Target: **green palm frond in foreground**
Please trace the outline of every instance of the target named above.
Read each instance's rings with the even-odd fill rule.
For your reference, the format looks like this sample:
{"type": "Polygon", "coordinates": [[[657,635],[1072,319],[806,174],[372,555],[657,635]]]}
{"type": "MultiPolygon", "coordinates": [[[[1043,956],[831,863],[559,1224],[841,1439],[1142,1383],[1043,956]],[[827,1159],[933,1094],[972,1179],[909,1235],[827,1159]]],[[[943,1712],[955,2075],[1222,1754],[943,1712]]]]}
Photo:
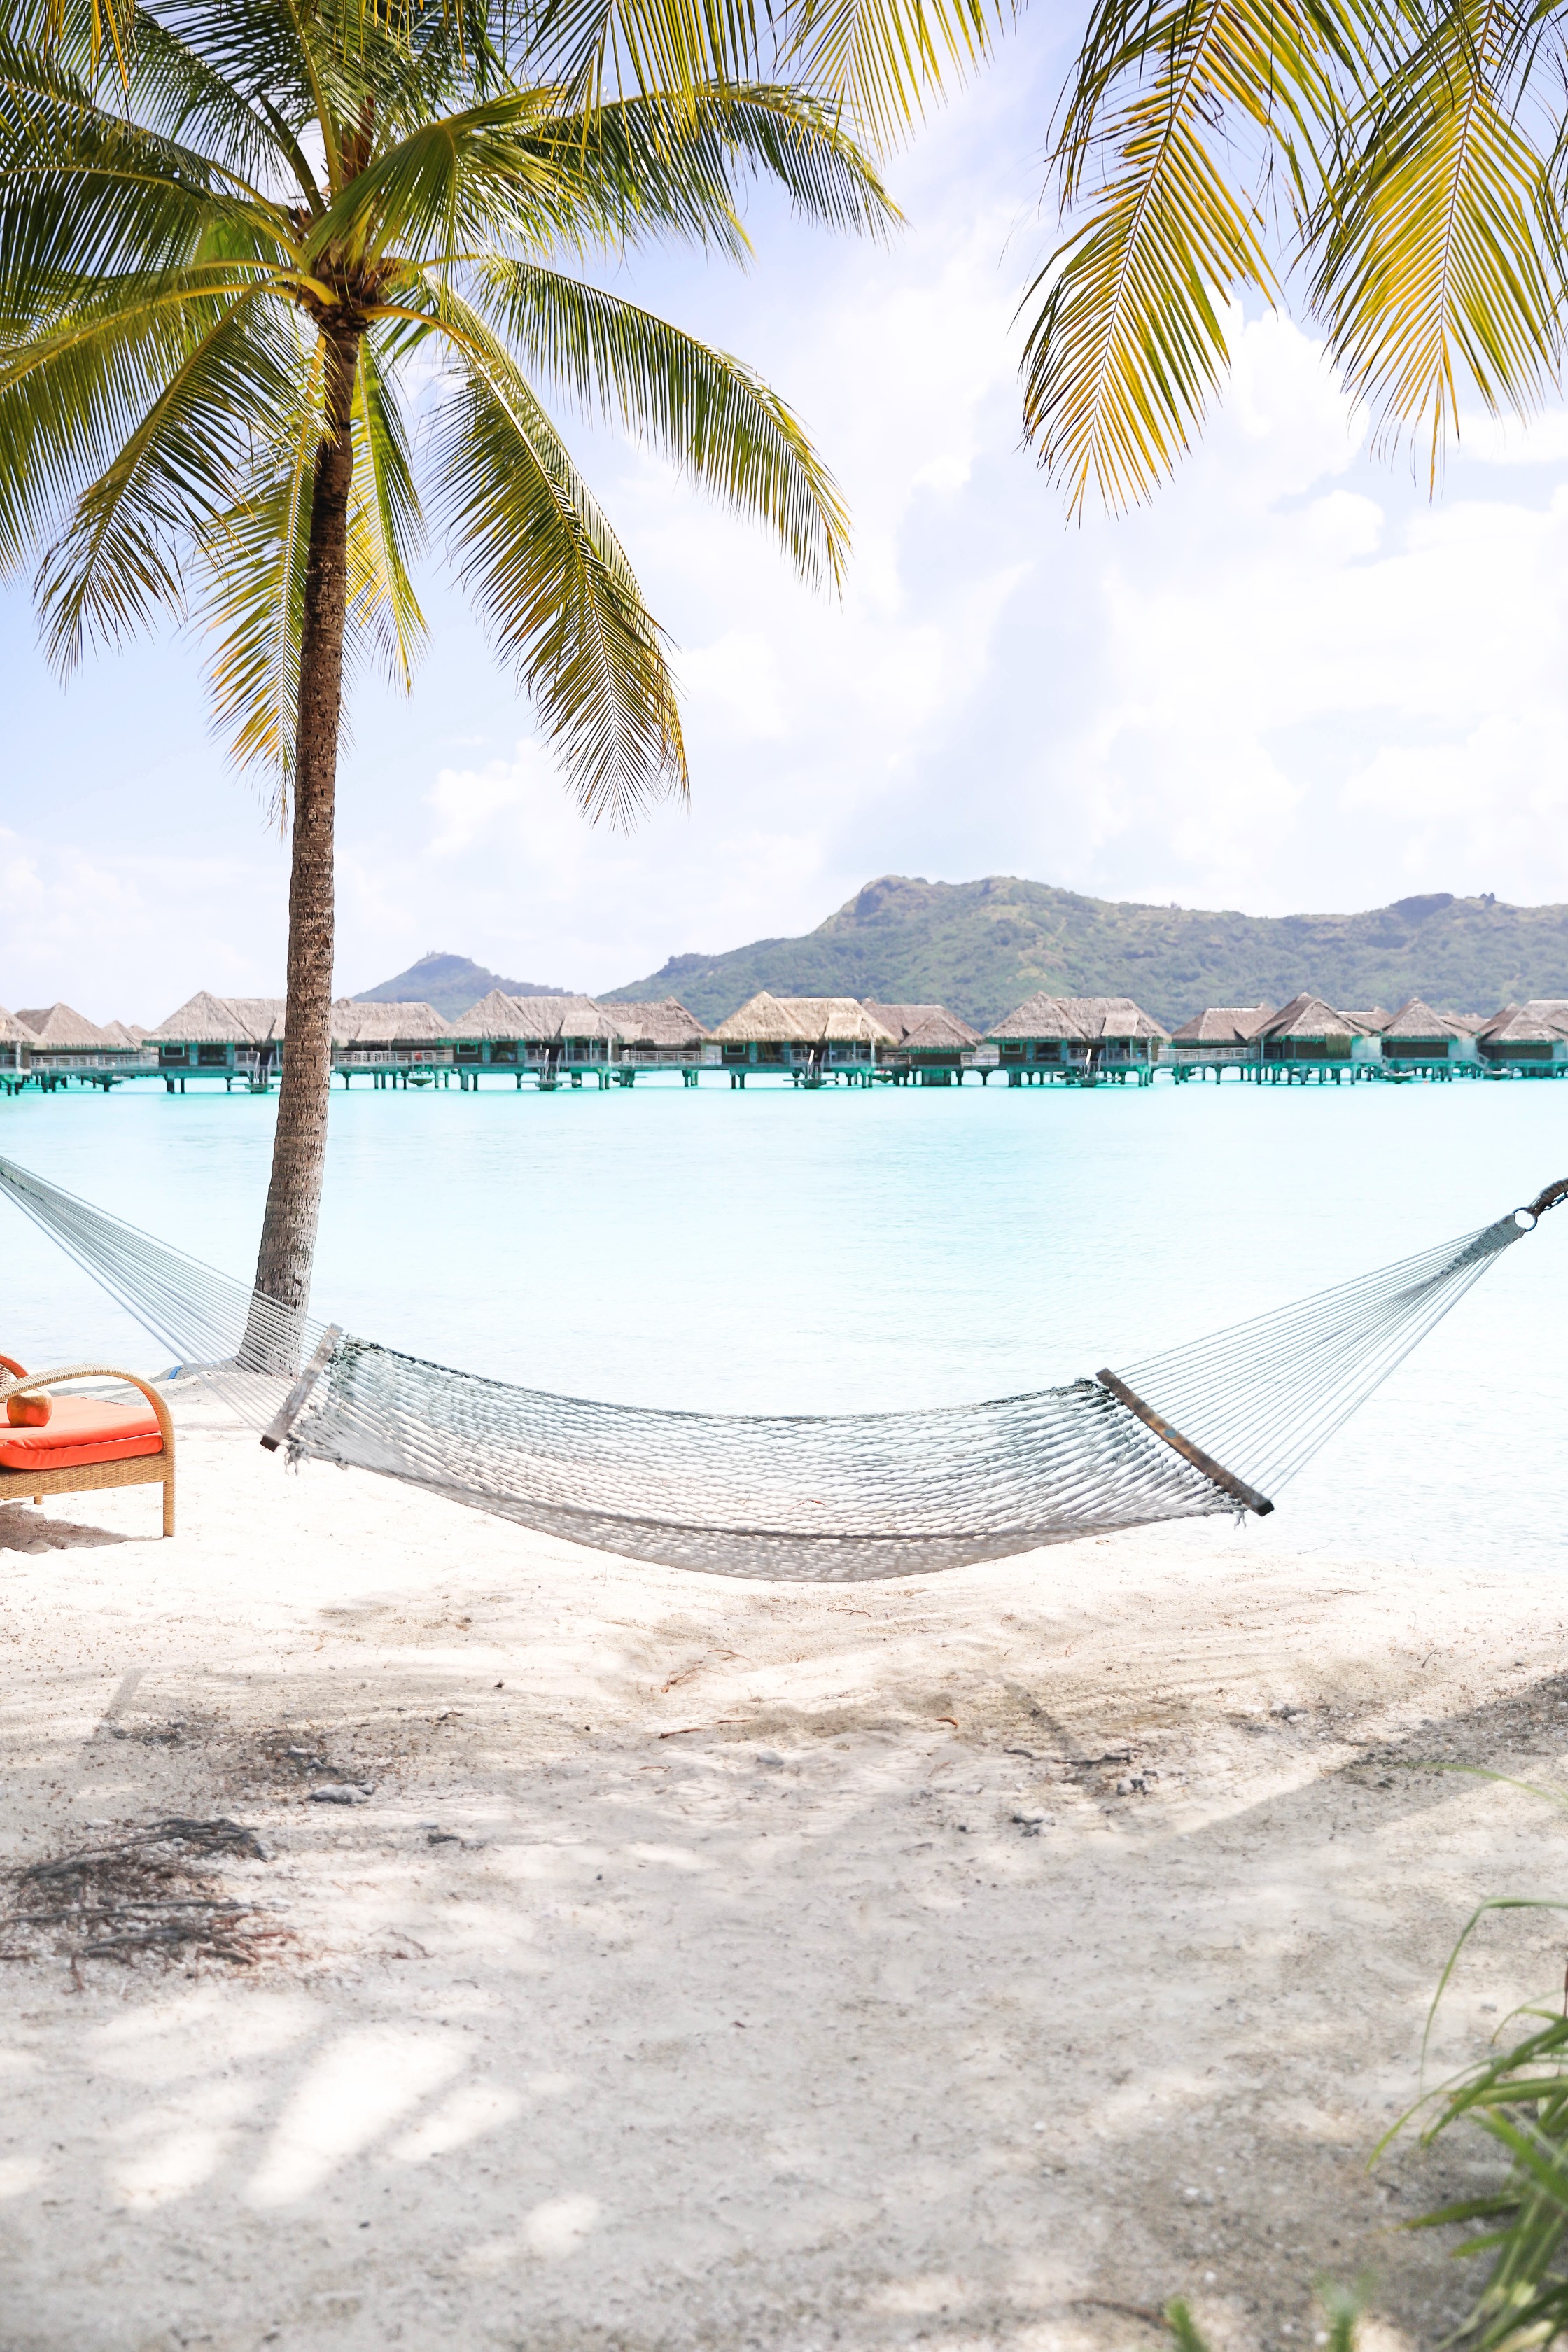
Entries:
{"type": "Polygon", "coordinates": [[[0,0],[0,562],[34,566],[47,648],[61,667],[174,612],[207,633],[216,715],[238,759],[268,770],[293,835],[285,1064],[258,1288],[299,1310],[307,1297],[325,1139],[332,948],[333,795],[346,682],[366,659],[406,684],[425,635],[415,580],[428,541],[468,588],[587,813],[624,820],[652,795],[685,790],[687,767],[666,642],[615,531],[574,461],[550,405],[556,396],[637,435],[733,510],[762,521],[806,580],[837,579],[847,542],[841,497],[791,410],[744,364],[580,274],[650,239],[677,237],[742,256],[745,190],[765,177],[803,214],[837,227],[877,231],[893,214],[855,126],[885,135],[912,120],[921,96],[983,52],[995,24],[990,0],[791,0],[780,8],[693,8],[671,0],[0,0]]]}
{"type": "Polygon", "coordinates": [[[1028,292],[1025,378],[1026,429],[1076,510],[1091,493],[1115,510],[1148,497],[1189,446],[1228,366],[1231,307],[1250,294],[1274,303],[1293,274],[1349,389],[1372,404],[1386,438],[1411,437],[1434,480],[1465,388],[1491,411],[1528,415],[1557,383],[1568,283],[1561,205],[1568,137],[1568,59],[1563,8],[1540,0],[1096,0],[1064,105],[1053,161],[1064,238],[1028,292]]]}

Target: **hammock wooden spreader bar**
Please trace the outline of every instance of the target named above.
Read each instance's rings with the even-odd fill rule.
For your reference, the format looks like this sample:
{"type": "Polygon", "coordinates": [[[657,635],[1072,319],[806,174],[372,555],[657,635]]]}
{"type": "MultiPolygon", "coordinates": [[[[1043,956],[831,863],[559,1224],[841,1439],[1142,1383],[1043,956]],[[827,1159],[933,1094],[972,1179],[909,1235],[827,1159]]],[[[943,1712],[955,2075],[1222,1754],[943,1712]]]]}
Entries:
{"type": "Polygon", "coordinates": [[[1237,1478],[1178,1432],[1109,1369],[1103,1369],[1095,1376],[1105,1388],[1179,1454],[1191,1463],[1223,1491],[1230,1495],[1239,1505],[1260,1517],[1273,1513],[1274,1502],[1237,1478]]]}
{"type": "Polygon", "coordinates": [[[213,1385],[272,1450],[386,1475],[584,1545],[663,1564],[752,1578],[853,1581],[951,1567],[1163,1520],[1272,1509],[1282,1487],[1497,1259],[1568,1194],[1567,1178],[1494,1223],[1390,1266],[1147,1360],[1025,1394],[906,1412],[753,1416],[629,1407],[529,1389],[426,1361],[340,1328],[310,1322],[1,1158],[0,1187],[175,1355],[178,1373],[213,1385]]]}

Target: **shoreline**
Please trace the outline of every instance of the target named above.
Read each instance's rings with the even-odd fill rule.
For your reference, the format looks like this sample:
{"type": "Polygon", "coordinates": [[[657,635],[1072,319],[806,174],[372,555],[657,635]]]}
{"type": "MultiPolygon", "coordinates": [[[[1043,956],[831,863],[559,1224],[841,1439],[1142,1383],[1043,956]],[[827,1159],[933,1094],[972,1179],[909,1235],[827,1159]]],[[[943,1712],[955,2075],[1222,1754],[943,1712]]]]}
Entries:
{"type": "MultiPolygon", "coordinates": [[[[1436,2233],[1401,2237],[1392,2225],[1471,2181],[1479,2147],[1364,2161],[1415,2087],[1420,2033],[1442,1963],[1474,1903],[1496,1893],[1563,1893],[1539,1801],[1413,1765],[1462,1759],[1549,1781],[1568,1744],[1563,1605],[1545,1577],[1249,1554],[1219,1523],[1103,1538],[982,1567],[858,1587],[773,1586],[657,1569],[577,1549],[360,1474],[282,1469],[195,1398],[181,1412],[181,1535],[160,1543],[152,1488],[0,1507],[9,1698],[0,1851],[13,1867],[175,1812],[254,1826],[271,1855],[227,1874],[289,1937],[253,1966],[155,1961],[17,1961],[0,1973],[12,2093],[0,2158],[10,2347],[238,2347],[525,2343],[555,2352],[933,2345],[941,2352],[1098,2352],[1161,2339],[1126,2310],[1187,2293],[1218,2347],[1310,2341],[1313,2280],[1377,2274],[1363,2352],[1432,2343],[1463,2311],[1468,2285],[1436,2233]],[[373,1788],[362,1803],[315,1803],[299,1746],[373,1788]]],[[[1441,2015],[1431,2072],[1474,2053],[1499,2017],[1560,1973],[1554,1928],[1524,1921],[1480,1939],[1441,2015]]]]}

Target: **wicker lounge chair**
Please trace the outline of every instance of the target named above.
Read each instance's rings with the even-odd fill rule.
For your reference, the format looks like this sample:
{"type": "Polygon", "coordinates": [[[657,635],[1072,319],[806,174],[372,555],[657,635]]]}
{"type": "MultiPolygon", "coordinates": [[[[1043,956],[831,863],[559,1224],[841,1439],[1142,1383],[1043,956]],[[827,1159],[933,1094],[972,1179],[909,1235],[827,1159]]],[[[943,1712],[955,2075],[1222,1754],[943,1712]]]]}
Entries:
{"type": "Polygon", "coordinates": [[[29,1375],[13,1360],[0,1355],[0,1502],[27,1497],[39,1504],[47,1494],[87,1491],[148,1483],[163,1485],[163,1534],[174,1533],[175,1453],[174,1425],[165,1402],[150,1383],[134,1373],[100,1365],[73,1365],[29,1375]],[[53,1413],[42,1427],[13,1427],[4,1416],[5,1399],[47,1388],[53,1395],[53,1413]],[[117,1380],[141,1391],[144,1402],[129,1405],[94,1397],[62,1397],[56,1393],[62,1383],[89,1378],[117,1380]]]}

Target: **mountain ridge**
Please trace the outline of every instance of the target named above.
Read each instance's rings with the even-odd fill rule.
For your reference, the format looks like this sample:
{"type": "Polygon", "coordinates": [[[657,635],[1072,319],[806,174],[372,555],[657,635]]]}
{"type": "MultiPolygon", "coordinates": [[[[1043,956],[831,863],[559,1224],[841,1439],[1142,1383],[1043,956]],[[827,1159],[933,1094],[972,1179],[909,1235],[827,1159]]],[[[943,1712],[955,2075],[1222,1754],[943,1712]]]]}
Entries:
{"type": "Polygon", "coordinates": [[[1171,1028],[1207,1004],[1281,1003],[1306,988],[1343,1007],[1395,1006],[1415,994],[1450,1010],[1489,1014],[1506,1002],[1568,992],[1568,905],[1514,907],[1493,898],[1428,891],[1362,912],[1255,917],[1239,912],[1101,900],[1022,877],[993,876],[957,885],[887,874],[868,883],[809,934],[756,940],[720,955],[673,955],[658,971],[600,994],[604,1001],[676,994],[705,1023],[720,1021],[762,987],[782,994],[844,994],[898,1002],[938,1002],[983,1028],[1038,990],[1063,995],[1128,994],[1171,1028]]]}
{"type": "MultiPolygon", "coordinates": [[[[1568,904],[1517,907],[1492,898],[1428,891],[1361,912],[1255,917],[1239,912],[1109,901],[1016,877],[991,876],[961,884],[886,874],[869,882],[810,933],[757,940],[720,954],[678,953],[652,974],[596,993],[605,1003],[676,995],[711,1026],[763,987],[780,994],[843,995],[892,1002],[938,1002],[984,1029],[1037,990],[1058,995],[1130,995],[1170,1029],[1208,1004],[1281,1003],[1306,989],[1343,1008],[1395,1007],[1415,994],[1443,1010],[1485,1014],[1532,996],[1568,995],[1568,904]]],[[[512,995],[571,992],[504,980],[464,958],[428,956],[358,1001],[421,997],[450,1018],[497,985],[512,995]],[[436,963],[454,968],[437,995],[424,982],[436,963]]]]}

